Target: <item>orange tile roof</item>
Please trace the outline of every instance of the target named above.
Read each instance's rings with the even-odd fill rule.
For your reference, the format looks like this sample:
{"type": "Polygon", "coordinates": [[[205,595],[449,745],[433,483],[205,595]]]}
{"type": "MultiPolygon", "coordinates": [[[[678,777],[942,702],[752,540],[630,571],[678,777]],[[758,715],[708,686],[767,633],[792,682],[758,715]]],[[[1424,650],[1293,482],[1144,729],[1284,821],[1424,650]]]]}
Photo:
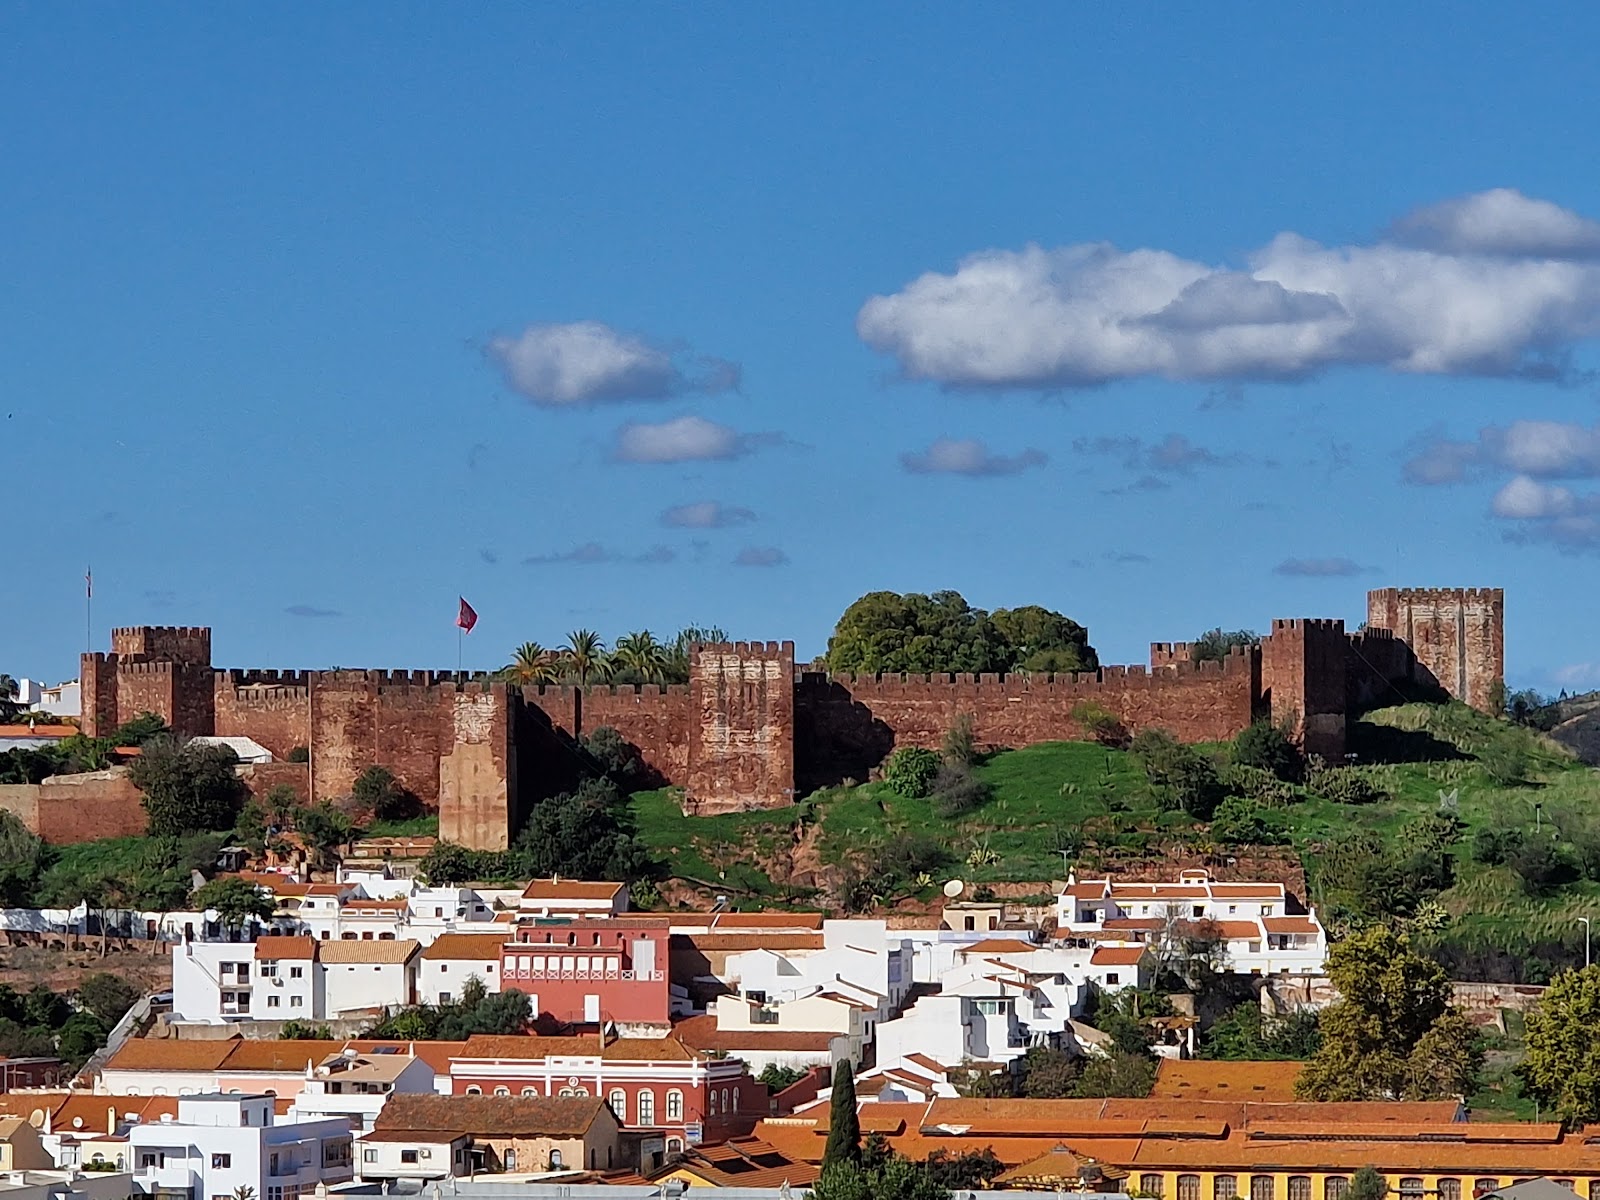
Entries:
{"type": "Polygon", "coordinates": [[[399,1053],[410,1053],[433,1069],[436,1076],[448,1075],[452,1059],[460,1054],[467,1044],[462,1041],[351,1040],[344,1045],[365,1053],[380,1049],[393,1049],[399,1053]]]}
{"type": "Polygon", "coordinates": [[[422,950],[421,957],[426,960],[473,960],[498,959],[509,935],[502,933],[442,933],[429,945],[422,950]]]}
{"type": "Polygon", "coordinates": [[[0,738],[66,738],[77,734],[81,731],[77,726],[64,724],[5,724],[0,726],[0,738]]]}
{"type": "Polygon", "coordinates": [[[729,931],[770,929],[791,930],[821,930],[825,914],[818,912],[785,912],[777,911],[743,912],[718,912],[668,913],[672,926],[681,927],[704,925],[708,930],[729,931]]]}
{"type": "Polygon", "coordinates": [[[828,1052],[834,1038],[845,1035],[824,1032],[769,1030],[720,1030],[715,1015],[702,1015],[681,1020],[673,1026],[674,1035],[686,1045],[699,1049],[735,1052],[742,1050],[766,1053],[799,1052],[828,1052]]]}
{"type": "Polygon", "coordinates": [[[341,939],[321,941],[317,949],[321,963],[334,965],[349,964],[400,964],[406,962],[419,951],[420,943],[414,939],[384,940],[365,940],[341,939]]]}
{"type": "Polygon", "coordinates": [[[532,880],[522,892],[522,898],[530,900],[577,900],[614,901],[627,885],[616,882],[593,882],[570,880],[532,880]]]}
{"type": "Polygon", "coordinates": [[[1148,932],[1158,931],[1162,928],[1163,920],[1159,917],[1145,917],[1143,918],[1111,918],[1101,922],[1101,927],[1106,930],[1122,930],[1148,932]]]}
{"type": "Polygon", "coordinates": [[[1219,883],[1215,882],[1210,885],[1213,895],[1219,898],[1252,899],[1282,899],[1286,894],[1286,890],[1282,884],[1257,883],[1219,883]]]}
{"type": "Polygon", "coordinates": [[[105,1064],[107,1070],[215,1071],[239,1043],[239,1039],[194,1041],[173,1039],[130,1038],[121,1045],[105,1064]]]}
{"type": "Polygon", "coordinates": [[[610,1061],[690,1061],[699,1057],[677,1038],[620,1038],[609,1041],[601,1052],[599,1037],[566,1037],[473,1035],[465,1044],[457,1058],[538,1061],[551,1057],[598,1057],[610,1061]]]}
{"type": "Polygon", "coordinates": [[[1262,1062],[1161,1059],[1149,1098],[1223,1099],[1292,1102],[1296,1100],[1294,1084],[1305,1064],[1298,1062],[1262,1062]]]}
{"type": "Polygon", "coordinates": [[[959,948],[959,952],[963,954],[981,953],[985,954],[1006,953],[1030,953],[1040,948],[1036,945],[1023,939],[990,938],[959,948]]]}
{"type": "Polygon", "coordinates": [[[261,1072],[278,1074],[303,1071],[308,1063],[319,1064],[331,1055],[339,1053],[347,1043],[341,1040],[259,1040],[249,1039],[230,1043],[234,1048],[218,1069],[221,1074],[236,1072],[261,1072]]]}
{"type": "Polygon", "coordinates": [[[1260,939],[1262,932],[1256,921],[1236,920],[1212,920],[1204,923],[1215,927],[1221,937],[1232,940],[1256,938],[1260,939]]]}
{"type": "Polygon", "coordinates": [[[255,959],[260,960],[310,960],[316,957],[316,940],[308,935],[304,936],[263,935],[257,938],[255,945],[255,959]]]}
{"type": "Polygon", "coordinates": [[[1090,960],[1092,966],[1136,966],[1148,952],[1142,947],[1121,947],[1101,946],[1093,951],[1090,960]]]}
{"type": "Polygon", "coordinates": [[[791,1158],[763,1139],[750,1136],[732,1138],[720,1144],[688,1148],[678,1161],[666,1165],[652,1174],[656,1181],[684,1172],[693,1175],[712,1187],[772,1187],[784,1185],[807,1186],[815,1182],[819,1174],[818,1165],[791,1158]]]}
{"type": "Polygon", "coordinates": [[[354,890],[354,884],[324,883],[306,884],[306,894],[317,896],[341,896],[354,890]]]}
{"type": "Polygon", "coordinates": [[[1164,899],[1207,898],[1209,894],[1207,886],[1203,884],[1169,884],[1117,883],[1112,885],[1111,894],[1113,899],[1120,900],[1126,898],[1160,900],[1164,899]]]}
{"type": "Polygon", "coordinates": [[[386,1100],[375,1121],[376,1130],[403,1130],[451,1132],[493,1137],[583,1137],[608,1110],[604,1099],[597,1097],[528,1097],[448,1096],[429,1093],[394,1093],[386,1100]]]}
{"type": "Polygon", "coordinates": [[[713,933],[672,934],[673,945],[690,945],[702,951],[737,951],[767,949],[775,951],[823,949],[825,940],[821,933],[799,932],[713,933]]]}

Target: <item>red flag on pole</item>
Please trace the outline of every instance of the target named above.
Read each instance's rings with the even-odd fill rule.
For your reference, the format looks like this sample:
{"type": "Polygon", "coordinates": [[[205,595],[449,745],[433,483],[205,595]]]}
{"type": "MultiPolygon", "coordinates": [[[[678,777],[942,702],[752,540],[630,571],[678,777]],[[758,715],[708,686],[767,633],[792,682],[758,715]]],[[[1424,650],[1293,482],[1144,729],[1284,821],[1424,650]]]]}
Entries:
{"type": "Polygon", "coordinates": [[[478,614],[464,598],[460,598],[458,616],[455,623],[463,632],[470,633],[478,619],[478,614]]]}
{"type": "Polygon", "coordinates": [[[92,598],[92,567],[86,570],[85,580],[86,584],[86,598],[92,598]]]}

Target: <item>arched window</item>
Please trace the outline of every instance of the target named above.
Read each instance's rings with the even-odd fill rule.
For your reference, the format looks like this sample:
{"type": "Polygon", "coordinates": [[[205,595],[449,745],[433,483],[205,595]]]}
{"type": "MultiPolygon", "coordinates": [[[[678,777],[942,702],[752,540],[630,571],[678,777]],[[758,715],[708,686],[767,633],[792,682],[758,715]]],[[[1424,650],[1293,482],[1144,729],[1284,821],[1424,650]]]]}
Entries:
{"type": "Polygon", "coordinates": [[[503,1159],[504,1169],[507,1172],[515,1171],[517,1167],[517,1156],[515,1148],[507,1148],[504,1153],[503,1159]]]}
{"type": "Polygon", "coordinates": [[[1402,1197],[1411,1200],[1420,1200],[1425,1190],[1423,1177],[1402,1177],[1399,1184],[1399,1191],[1402,1197]]]}
{"type": "Polygon", "coordinates": [[[715,1116],[717,1112],[717,1094],[715,1089],[707,1089],[709,1115],[715,1116]]]}
{"type": "Polygon", "coordinates": [[[1324,1200],[1344,1200],[1349,1186],[1349,1178],[1342,1176],[1329,1176],[1324,1178],[1324,1200]]]}
{"type": "Polygon", "coordinates": [[[116,1168],[119,1172],[126,1168],[126,1160],[125,1155],[119,1153],[116,1158],[116,1168]]]}
{"type": "Polygon", "coordinates": [[[637,1096],[637,1124],[641,1126],[649,1126],[655,1124],[655,1096],[652,1089],[641,1089],[637,1096]]]}
{"type": "Polygon", "coordinates": [[[1183,1174],[1178,1177],[1177,1190],[1177,1200],[1200,1200],[1200,1176],[1192,1174],[1183,1174]]]}
{"type": "Polygon", "coordinates": [[[1312,1200],[1312,1186],[1310,1176],[1296,1175],[1290,1177],[1288,1181],[1288,1200],[1312,1200]]]}
{"type": "Polygon", "coordinates": [[[465,1090],[465,1094],[475,1096],[482,1095],[482,1088],[476,1085],[470,1085],[465,1090]]]}
{"type": "Polygon", "coordinates": [[[1139,1190],[1147,1196],[1154,1197],[1158,1200],[1163,1194],[1163,1175],[1156,1173],[1144,1173],[1139,1178],[1139,1190]]]}
{"type": "Polygon", "coordinates": [[[1588,1186],[1588,1190],[1589,1200],[1600,1200],[1600,1180],[1591,1180],[1588,1186]]]}
{"type": "Polygon", "coordinates": [[[619,1121],[625,1122],[627,1114],[627,1099],[626,1092],[619,1088],[613,1088],[608,1095],[608,1104],[619,1121]]]}
{"type": "Polygon", "coordinates": [[[669,1138],[666,1143],[666,1147],[668,1155],[674,1155],[681,1154],[683,1150],[683,1143],[681,1139],[677,1138],[669,1138]]]}
{"type": "Polygon", "coordinates": [[[738,1113],[740,1109],[740,1088],[736,1086],[733,1089],[733,1112],[738,1113]]]}
{"type": "Polygon", "coordinates": [[[1276,1194],[1274,1177],[1270,1175],[1253,1175],[1250,1182],[1250,1200],[1275,1200],[1276,1194]]]}
{"type": "Polygon", "coordinates": [[[562,1152],[557,1148],[551,1148],[549,1160],[551,1170],[558,1170],[563,1168],[563,1159],[562,1152]]]}
{"type": "Polygon", "coordinates": [[[683,1117],[683,1094],[681,1090],[671,1088],[666,1095],[666,1119],[671,1122],[681,1121],[683,1117]]]}
{"type": "Polygon", "coordinates": [[[1461,1180],[1457,1178],[1443,1177],[1437,1180],[1437,1190],[1439,1200],[1462,1200],[1461,1185],[1461,1180]]]}
{"type": "Polygon", "coordinates": [[[538,1093],[534,1087],[524,1087],[521,1091],[521,1095],[524,1097],[536,1097],[538,1093]]]}
{"type": "Polygon", "coordinates": [[[1213,1181],[1213,1200],[1234,1200],[1237,1196],[1237,1177],[1230,1174],[1216,1174],[1213,1181]]]}
{"type": "Polygon", "coordinates": [[[1474,1180],[1474,1197],[1482,1196],[1495,1191],[1499,1189],[1499,1179],[1492,1177],[1481,1177],[1474,1180]]]}
{"type": "Polygon", "coordinates": [[[727,1114],[729,1111],[729,1090],[726,1088],[722,1088],[720,1096],[722,1113],[727,1114]]]}
{"type": "Polygon", "coordinates": [[[506,1086],[497,1086],[494,1090],[493,1095],[499,1097],[508,1097],[510,1094],[510,1089],[506,1086]]]}

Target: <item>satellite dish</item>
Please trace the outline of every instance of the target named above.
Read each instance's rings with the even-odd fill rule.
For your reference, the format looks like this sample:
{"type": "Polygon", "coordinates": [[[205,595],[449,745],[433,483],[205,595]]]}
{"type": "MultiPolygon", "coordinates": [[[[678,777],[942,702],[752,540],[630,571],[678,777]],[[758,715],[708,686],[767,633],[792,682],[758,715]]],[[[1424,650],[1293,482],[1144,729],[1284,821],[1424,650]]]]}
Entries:
{"type": "Polygon", "coordinates": [[[961,896],[965,890],[965,885],[963,881],[959,879],[950,879],[943,887],[943,894],[950,899],[955,899],[961,896]]]}

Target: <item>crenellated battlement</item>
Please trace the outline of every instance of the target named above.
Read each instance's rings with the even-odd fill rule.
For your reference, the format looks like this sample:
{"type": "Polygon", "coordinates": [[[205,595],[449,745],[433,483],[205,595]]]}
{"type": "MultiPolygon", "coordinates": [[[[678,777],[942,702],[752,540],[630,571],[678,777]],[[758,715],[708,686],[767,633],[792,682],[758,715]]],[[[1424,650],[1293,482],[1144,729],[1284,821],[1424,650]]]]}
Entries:
{"type": "Polygon", "coordinates": [[[768,658],[793,657],[795,644],[791,641],[781,641],[753,642],[740,641],[728,643],[696,643],[691,648],[691,655],[704,653],[751,658],[768,658]]]}
{"type": "Polygon", "coordinates": [[[1461,588],[1393,588],[1379,589],[1369,592],[1369,596],[1391,596],[1405,603],[1435,603],[1467,600],[1483,602],[1504,602],[1504,588],[1476,587],[1461,588]]]}
{"type": "Polygon", "coordinates": [[[209,644],[212,630],[208,627],[168,626],[136,626],[134,627],[115,627],[112,631],[113,641],[119,638],[128,639],[136,637],[157,636],[182,640],[200,640],[209,644]]]}
{"type": "Polygon", "coordinates": [[[1271,633],[1298,631],[1329,632],[1345,633],[1345,623],[1343,619],[1281,618],[1276,618],[1271,621],[1271,633]]]}
{"type": "Polygon", "coordinates": [[[519,690],[528,698],[570,701],[576,696],[591,698],[629,696],[650,697],[688,697],[691,690],[689,685],[679,684],[592,684],[579,688],[574,685],[562,684],[522,685],[519,690]]]}

